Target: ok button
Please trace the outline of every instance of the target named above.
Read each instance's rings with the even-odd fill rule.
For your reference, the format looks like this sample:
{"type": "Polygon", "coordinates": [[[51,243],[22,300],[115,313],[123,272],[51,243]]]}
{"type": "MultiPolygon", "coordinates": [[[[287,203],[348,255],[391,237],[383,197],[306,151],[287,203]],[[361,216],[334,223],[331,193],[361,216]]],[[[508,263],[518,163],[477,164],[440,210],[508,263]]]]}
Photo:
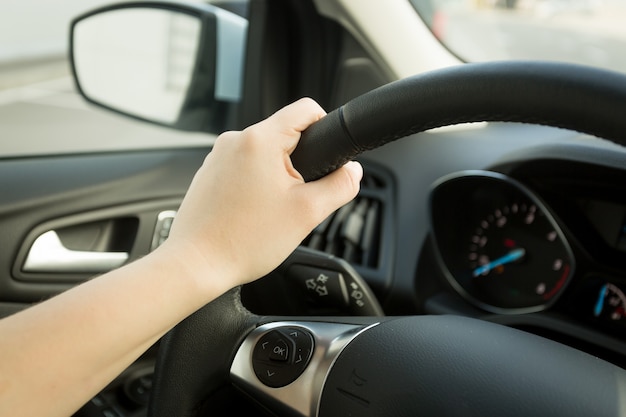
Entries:
{"type": "Polygon", "coordinates": [[[289,351],[288,344],[282,339],[277,339],[273,344],[269,346],[270,350],[269,357],[270,360],[275,361],[286,362],[289,358],[289,351]]]}

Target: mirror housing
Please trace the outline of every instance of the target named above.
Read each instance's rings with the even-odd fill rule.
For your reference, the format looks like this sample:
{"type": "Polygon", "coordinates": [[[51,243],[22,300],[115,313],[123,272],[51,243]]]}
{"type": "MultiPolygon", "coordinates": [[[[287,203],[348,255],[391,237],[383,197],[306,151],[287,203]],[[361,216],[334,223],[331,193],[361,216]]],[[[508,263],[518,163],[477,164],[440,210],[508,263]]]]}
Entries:
{"type": "Polygon", "coordinates": [[[205,3],[149,2],[120,3],[96,9],[72,20],[70,34],[70,60],[72,72],[79,93],[88,101],[101,107],[138,119],[182,130],[218,133],[233,128],[238,103],[241,99],[248,23],[243,17],[205,3]]]}

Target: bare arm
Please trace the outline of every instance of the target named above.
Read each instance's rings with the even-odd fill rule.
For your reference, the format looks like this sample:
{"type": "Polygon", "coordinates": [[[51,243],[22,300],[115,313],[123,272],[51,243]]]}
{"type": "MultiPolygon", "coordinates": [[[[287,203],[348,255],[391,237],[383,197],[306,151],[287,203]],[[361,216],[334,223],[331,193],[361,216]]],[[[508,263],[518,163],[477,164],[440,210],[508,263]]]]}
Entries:
{"type": "Polygon", "coordinates": [[[0,416],[69,416],[99,391],[177,323],[230,288],[251,281],[268,273],[284,260],[312,229],[335,209],[355,197],[362,171],[358,164],[351,163],[318,181],[305,184],[290,162],[289,155],[296,146],[301,131],[325,114],[312,100],[304,99],[284,108],[269,118],[241,132],[228,132],[219,137],[213,149],[196,175],[175,219],[169,238],[159,249],[140,260],[90,281],[25,311],[0,321],[0,416]],[[272,245],[266,245],[266,236],[272,236],[272,245]]]}

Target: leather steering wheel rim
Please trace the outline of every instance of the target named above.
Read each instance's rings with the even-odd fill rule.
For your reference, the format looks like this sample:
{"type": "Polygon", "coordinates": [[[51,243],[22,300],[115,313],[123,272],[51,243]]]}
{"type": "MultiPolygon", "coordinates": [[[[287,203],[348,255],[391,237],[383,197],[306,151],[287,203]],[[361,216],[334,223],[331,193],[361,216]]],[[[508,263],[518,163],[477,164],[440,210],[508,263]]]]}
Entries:
{"type": "Polygon", "coordinates": [[[307,181],[317,179],[334,170],[363,152],[407,136],[433,128],[461,123],[489,121],[529,123],[569,129],[607,139],[622,146],[626,145],[626,117],[626,75],[619,73],[574,64],[528,61],[497,62],[464,64],[418,75],[388,84],[356,98],[335,110],[305,131],[291,158],[295,167],[307,181]]]}
{"type": "Polygon", "coordinates": [[[182,321],[163,337],[160,343],[153,384],[147,416],[154,417],[197,416],[202,406],[202,402],[213,393],[221,389],[229,379],[230,365],[238,347],[245,336],[257,326],[259,317],[249,312],[241,303],[240,291],[241,287],[237,287],[227,292],[182,321]]]}
{"type": "MultiPolygon", "coordinates": [[[[494,121],[508,121],[537,124],[571,129],[610,140],[622,146],[626,144],[626,75],[577,65],[539,62],[498,62],[494,63],[468,64],[436,71],[391,83],[357,98],[330,113],[306,131],[292,157],[294,165],[307,181],[321,177],[364,151],[430,128],[465,122],[494,121]]],[[[161,343],[149,413],[149,417],[197,416],[205,398],[228,383],[230,365],[238,347],[247,334],[261,322],[262,318],[247,311],[241,303],[239,289],[233,289],[187,318],[164,337],[161,343]]]]}

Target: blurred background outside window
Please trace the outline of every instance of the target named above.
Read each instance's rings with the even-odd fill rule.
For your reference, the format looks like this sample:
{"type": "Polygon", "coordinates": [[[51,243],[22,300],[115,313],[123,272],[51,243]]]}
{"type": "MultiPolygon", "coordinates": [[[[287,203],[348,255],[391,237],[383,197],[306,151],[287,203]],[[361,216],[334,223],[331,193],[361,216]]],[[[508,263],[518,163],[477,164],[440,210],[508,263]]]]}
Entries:
{"type": "Polygon", "coordinates": [[[557,60],[585,64],[626,72],[626,1],[622,0],[410,0],[435,35],[454,53],[462,59],[469,62],[478,61],[513,59],[557,60]]]}
{"type": "Polygon", "coordinates": [[[7,0],[0,2],[0,90],[18,87],[68,75],[67,51],[69,35],[69,23],[75,17],[85,11],[101,5],[111,3],[110,0],[7,0]]]}

